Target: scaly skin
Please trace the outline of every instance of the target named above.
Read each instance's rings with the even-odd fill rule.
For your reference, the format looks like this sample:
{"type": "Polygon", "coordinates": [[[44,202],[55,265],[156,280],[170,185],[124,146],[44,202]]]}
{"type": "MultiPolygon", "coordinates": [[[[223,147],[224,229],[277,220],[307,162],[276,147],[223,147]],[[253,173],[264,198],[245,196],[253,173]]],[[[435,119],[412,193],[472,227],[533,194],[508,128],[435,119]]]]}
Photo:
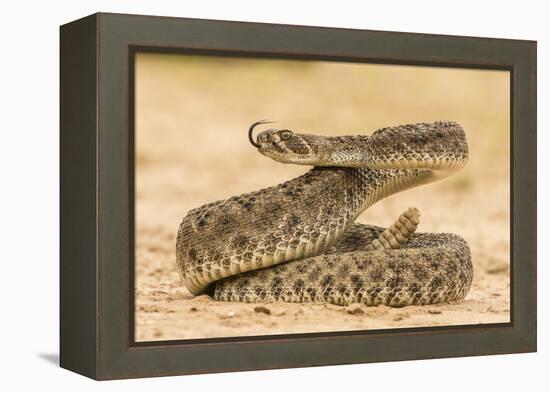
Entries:
{"type": "Polygon", "coordinates": [[[413,234],[418,222],[418,211],[410,210],[402,215],[393,226],[384,231],[380,228],[354,224],[357,217],[375,202],[398,191],[437,180],[461,168],[467,161],[468,152],[464,132],[455,122],[435,122],[381,129],[369,136],[329,137],[293,133],[287,130],[268,130],[259,134],[256,142],[259,152],[279,162],[316,166],[304,175],[273,187],[211,203],[190,211],[180,225],[177,242],[177,263],[184,283],[191,293],[198,294],[207,290],[216,300],[255,301],[330,302],[336,304],[364,303],[370,305],[383,304],[394,306],[443,302],[463,298],[469,290],[473,276],[470,252],[466,242],[454,234],[413,234]]]}

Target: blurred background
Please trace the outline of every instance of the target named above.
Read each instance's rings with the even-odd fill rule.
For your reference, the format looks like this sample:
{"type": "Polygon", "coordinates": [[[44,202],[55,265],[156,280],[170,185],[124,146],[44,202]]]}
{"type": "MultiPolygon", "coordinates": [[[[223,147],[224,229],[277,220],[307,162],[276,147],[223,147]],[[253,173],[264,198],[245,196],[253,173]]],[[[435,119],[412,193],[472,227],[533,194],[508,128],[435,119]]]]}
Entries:
{"type": "Polygon", "coordinates": [[[510,74],[503,71],[309,61],[298,61],[139,53],[136,62],[136,339],[143,340],[337,330],[359,328],[505,322],[509,321],[509,190],[510,74]],[[359,218],[360,222],[389,226],[407,207],[416,206],[422,214],[419,232],[456,232],[469,242],[474,260],[475,276],[473,288],[463,304],[452,306],[441,316],[408,313],[408,317],[395,320],[393,311],[371,316],[368,321],[340,320],[339,325],[317,319],[310,324],[305,316],[294,326],[292,320],[270,324],[245,318],[232,324],[215,319],[227,311],[224,307],[238,307],[242,305],[219,304],[203,298],[193,299],[181,285],[175,266],[175,238],[179,223],[188,210],[209,202],[266,187],[303,174],[308,168],[277,163],[259,154],[248,142],[247,129],[252,122],[262,119],[277,120],[275,126],[299,132],[332,135],[370,134],[377,128],[408,123],[455,120],[465,128],[470,150],[469,164],[460,172],[443,181],[399,193],[374,205],[359,218]],[[188,305],[198,301],[201,307],[188,305]]]}

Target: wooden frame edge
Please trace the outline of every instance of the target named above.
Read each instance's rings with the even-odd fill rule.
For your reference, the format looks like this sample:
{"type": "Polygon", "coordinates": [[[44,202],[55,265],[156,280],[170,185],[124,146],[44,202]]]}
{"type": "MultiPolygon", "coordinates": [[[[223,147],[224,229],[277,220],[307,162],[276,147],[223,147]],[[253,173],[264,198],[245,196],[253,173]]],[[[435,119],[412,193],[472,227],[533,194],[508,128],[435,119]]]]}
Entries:
{"type": "Polygon", "coordinates": [[[97,252],[97,85],[97,15],[92,15],[60,27],[60,366],[91,378],[98,378],[98,323],[97,281],[98,277],[97,252]]]}

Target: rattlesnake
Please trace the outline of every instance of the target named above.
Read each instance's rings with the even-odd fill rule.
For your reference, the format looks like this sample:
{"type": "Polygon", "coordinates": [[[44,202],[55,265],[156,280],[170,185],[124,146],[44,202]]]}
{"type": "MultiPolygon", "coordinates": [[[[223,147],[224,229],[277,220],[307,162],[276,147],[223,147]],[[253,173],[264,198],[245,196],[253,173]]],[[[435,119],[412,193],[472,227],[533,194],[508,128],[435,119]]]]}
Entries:
{"type": "Polygon", "coordinates": [[[178,231],[176,248],[177,266],[184,284],[192,294],[209,293],[215,300],[252,302],[271,301],[304,302],[328,302],[340,305],[355,303],[396,306],[419,305],[463,299],[471,286],[473,271],[469,246],[460,236],[452,234],[415,233],[419,218],[418,210],[410,207],[388,229],[353,223],[362,212],[380,199],[404,189],[437,180],[463,167],[468,159],[468,148],[463,128],[455,122],[439,121],[378,129],[371,135],[332,137],[295,133],[289,130],[269,129],[260,133],[255,141],[252,134],[254,127],[264,122],[256,122],[249,129],[250,142],[264,155],[280,162],[315,166],[303,175],[272,187],[210,203],[192,210],[183,218],[178,231]]]}

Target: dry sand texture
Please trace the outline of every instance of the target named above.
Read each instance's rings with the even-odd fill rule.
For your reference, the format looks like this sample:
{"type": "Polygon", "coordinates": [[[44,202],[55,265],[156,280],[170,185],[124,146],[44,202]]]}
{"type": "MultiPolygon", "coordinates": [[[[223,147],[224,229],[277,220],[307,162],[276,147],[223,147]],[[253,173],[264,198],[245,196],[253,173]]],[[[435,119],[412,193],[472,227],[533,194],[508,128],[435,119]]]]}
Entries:
{"type": "Polygon", "coordinates": [[[510,309],[509,286],[509,73],[502,71],[492,71],[422,67],[195,57],[176,55],[139,54],[137,59],[136,94],[136,340],[140,341],[386,328],[508,322],[510,309]],[[278,120],[280,126],[304,132],[337,135],[369,133],[378,128],[406,123],[452,120],[460,122],[466,130],[470,148],[470,162],[460,173],[443,181],[403,192],[379,202],[360,217],[359,222],[387,226],[408,207],[416,206],[422,214],[419,232],[456,232],[468,241],[472,250],[475,273],[473,287],[465,300],[454,304],[401,308],[353,306],[342,307],[325,304],[245,304],[216,302],[206,296],[192,297],[181,284],[175,265],[175,237],[179,223],[188,210],[208,202],[272,185],[304,173],[308,168],[281,164],[260,155],[248,142],[246,132],[250,122],[265,118],[278,120]]]}

